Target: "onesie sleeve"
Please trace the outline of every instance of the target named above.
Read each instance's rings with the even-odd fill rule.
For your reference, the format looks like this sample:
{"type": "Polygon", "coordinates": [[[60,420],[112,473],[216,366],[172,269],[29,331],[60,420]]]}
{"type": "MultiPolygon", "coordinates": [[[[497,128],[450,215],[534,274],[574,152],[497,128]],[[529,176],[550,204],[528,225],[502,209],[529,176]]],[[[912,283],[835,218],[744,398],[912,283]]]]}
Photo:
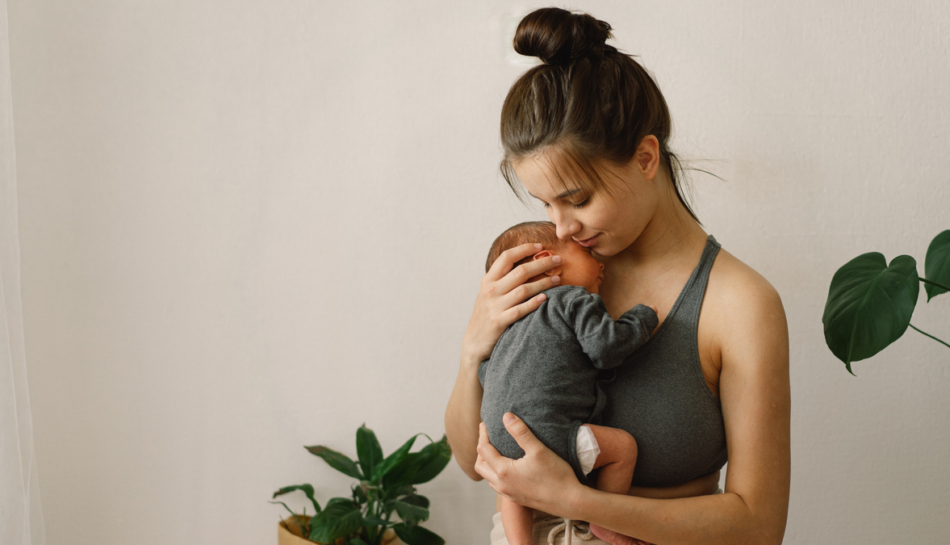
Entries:
{"type": "Polygon", "coordinates": [[[608,314],[600,295],[585,293],[574,298],[570,305],[570,314],[576,336],[584,351],[592,361],[594,366],[599,369],[609,369],[619,366],[627,356],[639,349],[649,338],[652,331],[658,324],[658,317],[652,309],[644,305],[638,305],[626,312],[616,321],[608,314]]]}

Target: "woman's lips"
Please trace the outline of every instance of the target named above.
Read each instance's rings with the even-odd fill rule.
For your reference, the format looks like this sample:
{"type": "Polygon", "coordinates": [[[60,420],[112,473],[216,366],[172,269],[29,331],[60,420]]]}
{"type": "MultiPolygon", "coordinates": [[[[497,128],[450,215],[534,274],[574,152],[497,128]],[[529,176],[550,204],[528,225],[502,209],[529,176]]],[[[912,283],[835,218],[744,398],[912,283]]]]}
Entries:
{"type": "Polygon", "coordinates": [[[575,241],[579,244],[584,247],[590,247],[594,245],[599,234],[584,240],[579,240],[575,239],[575,241]]]}

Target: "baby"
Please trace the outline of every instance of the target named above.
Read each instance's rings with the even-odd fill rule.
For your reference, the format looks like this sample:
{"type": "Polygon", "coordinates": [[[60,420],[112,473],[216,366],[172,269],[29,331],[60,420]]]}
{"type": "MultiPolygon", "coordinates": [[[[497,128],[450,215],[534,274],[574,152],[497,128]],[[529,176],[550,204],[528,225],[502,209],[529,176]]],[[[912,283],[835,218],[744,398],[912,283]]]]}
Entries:
{"type": "MultiPolygon", "coordinates": [[[[596,425],[606,404],[599,380],[600,370],[615,368],[646,342],[658,323],[656,310],[640,304],[613,321],[598,293],[603,277],[603,265],[577,242],[557,240],[554,223],[546,222],[525,222],[510,228],[493,242],[486,266],[486,271],[503,251],[527,242],[542,243],[543,249],[523,262],[558,254],[563,259],[559,266],[542,274],[561,276],[561,285],[546,291],[547,299],[538,309],[511,325],[499,339],[489,359],[480,364],[478,375],[484,389],[480,414],[492,444],[505,457],[520,458],[525,454],[503,426],[502,416],[509,411],[521,418],[542,443],[569,462],[581,482],[592,484],[587,475],[594,469],[600,469],[595,485],[601,490],[626,494],[629,490],[637,455],[636,441],[626,431],[596,425]]],[[[501,516],[509,545],[532,545],[533,511],[502,497],[501,516]]]]}

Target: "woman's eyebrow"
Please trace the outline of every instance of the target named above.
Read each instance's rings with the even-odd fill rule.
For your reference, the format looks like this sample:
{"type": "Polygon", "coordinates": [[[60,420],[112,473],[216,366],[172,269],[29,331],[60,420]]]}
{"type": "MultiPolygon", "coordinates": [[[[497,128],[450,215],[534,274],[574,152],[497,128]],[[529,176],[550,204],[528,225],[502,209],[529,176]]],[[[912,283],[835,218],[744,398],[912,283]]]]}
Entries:
{"type": "MultiPolygon", "coordinates": [[[[563,192],[555,197],[555,199],[561,199],[572,196],[582,191],[579,189],[572,189],[563,192]]],[[[543,200],[529,192],[528,193],[530,196],[543,202],[543,200]]]]}

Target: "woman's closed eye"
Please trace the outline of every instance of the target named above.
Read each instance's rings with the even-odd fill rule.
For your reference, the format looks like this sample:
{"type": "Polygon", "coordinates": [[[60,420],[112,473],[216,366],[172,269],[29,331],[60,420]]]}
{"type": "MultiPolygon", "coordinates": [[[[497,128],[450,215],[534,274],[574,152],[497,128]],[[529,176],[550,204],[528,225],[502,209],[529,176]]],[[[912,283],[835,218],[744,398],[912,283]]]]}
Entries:
{"type": "MultiPolygon", "coordinates": [[[[585,206],[589,203],[590,199],[586,197],[583,201],[575,203],[571,203],[572,208],[577,209],[583,208],[585,206]]],[[[551,207],[549,204],[542,201],[543,208],[547,209],[551,207]]]]}

